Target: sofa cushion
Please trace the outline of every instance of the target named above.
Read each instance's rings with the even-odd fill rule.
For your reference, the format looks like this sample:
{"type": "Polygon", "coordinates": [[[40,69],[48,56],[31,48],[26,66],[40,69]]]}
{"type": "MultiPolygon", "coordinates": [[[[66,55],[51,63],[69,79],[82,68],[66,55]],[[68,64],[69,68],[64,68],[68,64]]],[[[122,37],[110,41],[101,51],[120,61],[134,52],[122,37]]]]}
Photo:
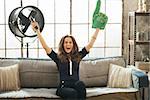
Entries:
{"type": "Polygon", "coordinates": [[[108,86],[107,84],[108,87],[121,88],[127,88],[131,86],[132,84],[131,74],[132,70],[131,68],[125,68],[121,66],[113,64],[110,64],[109,72],[108,81],[108,86]]]}
{"type": "MultiPolygon", "coordinates": [[[[25,98],[45,98],[49,99],[47,98],[56,99],[60,99],[60,97],[56,95],[56,88],[40,88],[36,89],[22,88],[22,89],[18,91],[14,91],[2,93],[0,95],[0,99],[3,98],[16,98],[14,99],[20,98],[18,99],[25,98]]],[[[100,87],[102,88],[98,87],[98,88],[96,87],[94,88],[86,88],[87,95],[86,96],[87,98],[94,97],[106,94],[117,93],[128,93],[137,92],[138,90],[139,89],[131,88],[114,88],[100,87]]]]}
{"type": "Polygon", "coordinates": [[[0,67],[0,92],[5,91],[19,90],[20,88],[20,86],[19,73],[18,69],[19,71],[18,64],[14,64],[16,65],[6,66],[0,67]]]}
{"type": "Polygon", "coordinates": [[[125,66],[125,62],[123,58],[121,57],[115,57],[111,58],[107,58],[101,59],[92,60],[82,61],[80,64],[80,78],[85,84],[85,85],[90,87],[93,86],[107,86],[108,76],[109,69],[110,63],[116,64],[122,66],[126,67],[125,66]]]}
{"type": "Polygon", "coordinates": [[[22,87],[33,87],[31,88],[36,87],[34,88],[41,87],[39,88],[46,87],[57,87],[57,86],[59,82],[59,76],[58,71],[56,65],[53,61],[36,60],[21,60],[19,64],[20,68],[19,67],[20,73],[21,88],[22,87]]]}
{"type": "Polygon", "coordinates": [[[47,98],[52,98],[50,99],[55,98],[60,98],[60,97],[56,95],[56,88],[52,88],[48,89],[49,88],[35,88],[37,89],[31,88],[22,88],[22,89],[18,91],[4,92],[0,94],[0,99],[3,98],[10,98],[15,99],[20,98],[18,99],[24,98],[24,100],[25,100],[25,98],[33,97],[36,98],[37,97],[38,98],[42,97],[47,98]]]}

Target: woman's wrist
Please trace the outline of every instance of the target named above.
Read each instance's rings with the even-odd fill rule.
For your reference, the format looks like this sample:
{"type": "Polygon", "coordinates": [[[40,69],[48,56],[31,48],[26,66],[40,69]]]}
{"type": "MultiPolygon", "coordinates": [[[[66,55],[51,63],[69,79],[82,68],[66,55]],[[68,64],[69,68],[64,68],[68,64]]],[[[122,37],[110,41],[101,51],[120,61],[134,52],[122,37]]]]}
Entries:
{"type": "Polygon", "coordinates": [[[95,36],[91,36],[93,37],[91,38],[95,40],[97,38],[95,36]]]}
{"type": "Polygon", "coordinates": [[[98,28],[96,28],[96,32],[99,32],[101,30],[98,28]]]}
{"type": "Polygon", "coordinates": [[[40,30],[38,29],[37,28],[36,33],[40,34],[40,30]]]}

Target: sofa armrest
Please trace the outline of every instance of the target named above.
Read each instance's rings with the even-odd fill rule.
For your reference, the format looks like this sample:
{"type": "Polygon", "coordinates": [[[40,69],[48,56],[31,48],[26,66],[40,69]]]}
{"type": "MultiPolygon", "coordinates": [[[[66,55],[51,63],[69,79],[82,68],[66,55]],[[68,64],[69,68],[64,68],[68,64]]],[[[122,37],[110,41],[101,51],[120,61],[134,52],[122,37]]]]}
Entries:
{"type": "Polygon", "coordinates": [[[142,71],[138,70],[132,70],[132,77],[133,83],[133,87],[138,89],[142,88],[147,87],[149,86],[148,75],[142,71]]]}

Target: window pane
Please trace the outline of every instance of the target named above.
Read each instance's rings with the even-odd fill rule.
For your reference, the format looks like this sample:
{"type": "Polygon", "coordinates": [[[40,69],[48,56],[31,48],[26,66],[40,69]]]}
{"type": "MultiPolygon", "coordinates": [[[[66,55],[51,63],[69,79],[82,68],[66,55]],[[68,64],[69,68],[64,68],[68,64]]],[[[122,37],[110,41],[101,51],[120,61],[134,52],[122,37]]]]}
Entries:
{"type": "Polygon", "coordinates": [[[109,17],[108,22],[111,23],[121,23],[122,21],[122,0],[106,0],[106,9],[107,13],[106,13],[109,17]],[[113,11],[113,15],[112,13],[113,11]]]}
{"type": "MultiPolygon", "coordinates": [[[[27,58],[27,49],[24,45],[23,52],[23,58],[27,58]]],[[[21,55],[21,50],[19,52],[21,55]]]]}
{"type": "Polygon", "coordinates": [[[46,59],[44,58],[48,59],[49,58],[44,49],[39,49],[39,58],[42,59],[46,59]]]}
{"type": "Polygon", "coordinates": [[[104,48],[93,48],[90,50],[89,57],[92,58],[104,58],[104,48]]]}
{"type": "Polygon", "coordinates": [[[57,24],[56,27],[55,40],[55,47],[58,47],[58,45],[62,37],[68,34],[70,34],[70,28],[69,30],[70,25],[68,24],[57,24]]]}
{"type": "Polygon", "coordinates": [[[88,0],[72,0],[72,22],[75,23],[88,23],[88,0]]]}
{"type": "Polygon", "coordinates": [[[5,34],[4,25],[0,25],[0,48],[5,48],[5,34]]]}
{"type": "Polygon", "coordinates": [[[33,6],[37,6],[37,0],[22,0],[22,3],[23,7],[31,5],[33,6]]]}
{"type": "Polygon", "coordinates": [[[88,25],[72,25],[72,34],[76,40],[77,43],[79,47],[83,47],[87,45],[88,41],[88,25]]]}
{"type": "MultiPolygon", "coordinates": [[[[41,34],[42,34],[43,37],[45,41],[49,47],[54,47],[54,25],[49,24],[45,24],[44,28],[41,34]]],[[[39,47],[42,48],[41,42],[40,44],[39,42],[39,47]]]]}
{"type": "Polygon", "coordinates": [[[21,50],[19,49],[15,49],[13,50],[9,50],[5,51],[7,52],[7,58],[20,58],[21,56],[21,50]]]}
{"type": "Polygon", "coordinates": [[[27,58],[27,55],[28,55],[28,58],[38,58],[38,49],[30,48],[26,49],[28,48],[24,48],[23,51],[23,57],[26,58],[27,58]],[[28,50],[28,54],[27,54],[27,50],[28,50]]]}
{"type": "MultiPolygon", "coordinates": [[[[23,50],[23,57],[26,58],[27,58],[27,48],[24,47],[23,50]]],[[[28,51],[28,55],[29,59],[31,55],[30,53],[31,51],[29,47],[28,51]]],[[[35,56],[37,54],[35,51],[35,56]]]]}
{"type": "MultiPolygon", "coordinates": [[[[18,7],[22,7],[21,6],[20,0],[5,0],[6,2],[6,24],[8,24],[8,21],[10,13],[16,8],[18,7]]],[[[28,1],[29,1],[30,0],[28,0],[28,1]]]]}
{"type": "MultiPolygon", "coordinates": [[[[28,43],[28,48],[38,48],[38,40],[36,36],[33,40],[31,37],[31,40],[33,41],[28,43]]],[[[24,48],[26,48],[27,47],[27,43],[24,43],[24,48]]],[[[30,39],[30,38],[29,37],[29,39],[30,39]]]]}
{"type": "Polygon", "coordinates": [[[55,15],[56,19],[56,23],[70,23],[70,2],[67,1],[69,0],[55,0],[55,5],[56,5],[55,9],[56,17],[55,15]]]}
{"type": "Polygon", "coordinates": [[[44,16],[45,22],[48,23],[54,23],[54,0],[44,0],[44,3],[43,0],[39,0],[39,8],[42,12],[44,16]]]}
{"type": "Polygon", "coordinates": [[[38,58],[38,54],[37,49],[29,49],[28,58],[38,58]]]}
{"type": "MultiPolygon", "coordinates": [[[[121,55],[122,45],[122,0],[101,0],[101,5],[100,12],[106,13],[109,19],[108,23],[104,31],[100,31],[96,41],[95,42],[93,47],[95,47],[90,50],[89,56],[88,54],[85,58],[91,57],[89,58],[99,58],[104,57],[117,56],[121,55]]],[[[43,0],[30,0],[22,0],[23,2],[23,7],[31,5],[38,7],[42,12],[44,16],[45,22],[46,23],[43,30],[42,35],[49,47],[52,47],[57,53],[58,49],[58,45],[62,37],[67,34],[70,34],[70,1],[66,0],[43,0]]],[[[92,23],[92,19],[94,11],[96,6],[97,0],[72,0],[72,34],[75,38],[80,49],[87,45],[87,44],[91,38],[91,37],[95,31],[96,30],[91,27],[92,23]]],[[[7,57],[11,57],[16,58],[21,57],[21,44],[19,40],[12,34],[10,30],[7,25],[6,28],[6,34],[5,31],[5,26],[1,25],[0,26],[0,57],[5,57],[5,40],[6,42],[6,53],[7,57]],[[5,38],[5,33],[6,35],[6,41],[5,38]]],[[[33,38],[24,38],[23,57],[27,58],[27,49],[26,42],[30,42],[28,47],[29,51],[29,58],[49,58],[42,47],[41,44],[37,38],[37,37],[33,38]]],[[[4,11],[4,0],[1,0],[0,7],[0,24],[8,24],[8,18],[11,12],[16,8],[21,6],[20,1],[16,0],[5,0],[6,4],[6,8],[4,11]],[[4,13],[6,13],[6,18],[4,18],[4,13]],[[4,19],[6,19],[6,23],[4,23],[4,19]]]]}
{"type": "Polygon", "coordinates": [[[106,46],[110,47],[114,46],[115,47],[121,47],[122,43],[121,41],[122,39],[122,32],[121,25],[119,24],[109,24],[107,25],[106,34],[106,46]]]}
{"type": "Polygon", "coordinates": [[[0,14],[1,12],[0,17],[0,24],[4,24],[4,0],[1,0],[0,3],[0,14]]]}
{"type": "Polygon", "coordinates": [[[122,55],[121,52],[121,48],[106,48],[106,56],[105,57],[120,56],[122,55]]]}
{"type": "Polygon", "coordinates": [[[1,50],[0,48],[0,57],[5,57],[5,50],[1,50]]]}
{"type": "Polygon", "coordinates": [[[6,31],[6,48],[20,48],[21,46],[21,42],[19,41],[18,40],[15,36],[10,30],[7,24],[6,31]]]}

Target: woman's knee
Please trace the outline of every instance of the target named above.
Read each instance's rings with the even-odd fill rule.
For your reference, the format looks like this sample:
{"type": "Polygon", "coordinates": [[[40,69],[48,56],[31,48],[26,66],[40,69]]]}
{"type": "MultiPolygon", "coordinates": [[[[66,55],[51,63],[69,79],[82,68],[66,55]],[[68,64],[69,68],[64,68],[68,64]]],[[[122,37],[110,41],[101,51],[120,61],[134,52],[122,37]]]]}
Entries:
{"type": "Polygon", "coordinates": [[[78,92],[78,98],[79,98],[82,99],[80,98],[85,99],[86,97],[86,89],[85,85],[82,81],[78,81],[74,84],[76,85],[76,89],[78,92]]]}
{"type": "Polygon", "coordinates": [[[63,98],[77,98],[78,94],[76,90],[72,88],[63,88],[59,89],[56,93],[57,95],[62,97],[63,98]]]}
{"type": "Polygon", "coordinates": [[[76,86],[81,88],[85,88],[85,86],[84,82],[80,81],[77,81],[75,84],[76,86]]]}

